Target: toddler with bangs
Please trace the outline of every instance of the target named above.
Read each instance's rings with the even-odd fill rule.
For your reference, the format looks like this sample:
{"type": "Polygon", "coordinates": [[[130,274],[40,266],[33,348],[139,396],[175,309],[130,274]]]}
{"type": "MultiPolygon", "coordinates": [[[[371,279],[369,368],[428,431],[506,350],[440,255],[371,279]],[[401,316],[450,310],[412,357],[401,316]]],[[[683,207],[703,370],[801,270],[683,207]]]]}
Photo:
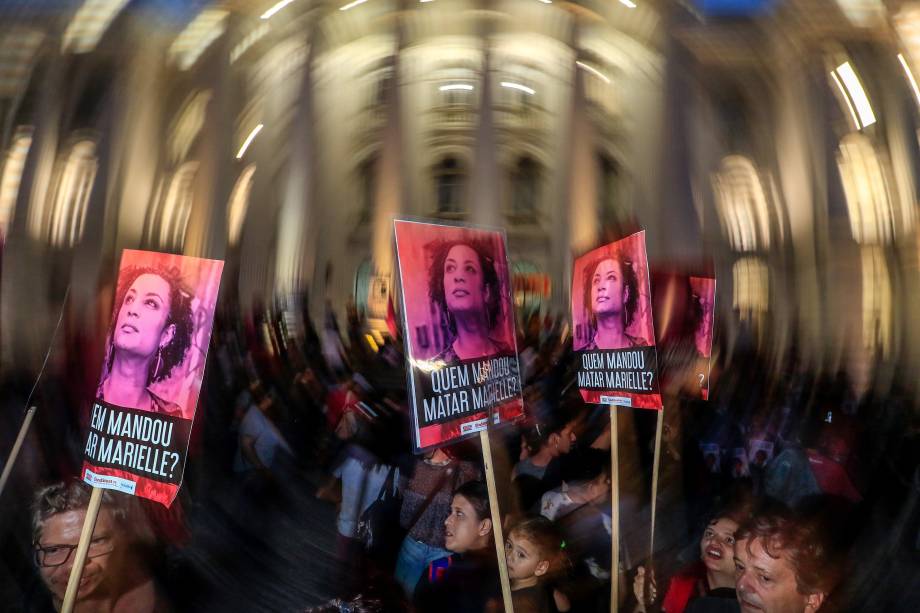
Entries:
{"type": "Polygon", "coordinates": [[[565,544],[559,531],[553,522],[541,516],[523,520],[511,529],[506,540],[506,560],[511,588],[514,609],[516,613],[565,613],[571,609],[569,599],[552,584],[563,575],[568,564],[568,560],[564,550],[565,544]]]}

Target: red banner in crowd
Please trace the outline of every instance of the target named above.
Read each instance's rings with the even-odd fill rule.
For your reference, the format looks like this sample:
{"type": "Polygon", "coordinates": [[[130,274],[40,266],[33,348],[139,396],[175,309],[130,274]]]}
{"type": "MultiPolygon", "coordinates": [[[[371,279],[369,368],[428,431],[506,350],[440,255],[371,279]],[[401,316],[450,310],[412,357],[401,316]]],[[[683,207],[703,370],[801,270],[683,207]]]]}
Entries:
{"type": "Polygon", "coordinates": [[[122,255],[111,322],[106,340],[106,353],[91,415],[90,428],[84,449],[83,480],[91,485],[147,498],[169,506],[175,498],[182,481],[190,434],[204,372],[223,262],[161,253],[125,250],[122,255]]]}
{"type": "Polygon", "coordinates": [[[573,342],[578,362],[578,384],[585,402],[655,409],[663,408],[657,377],[658,371],[644,231],[594,250],[577,259],[574,265],[572,291],[573,342]]]}
{"type": "Polygon", "coordinates": [[[493,424],[505,423],[524,415],[516,345],[511,287],[504,232],[464,226],[439,225],[414,221],[396,220],[395,231],[400,277],[406,352],[412,410],[413,442],[416,451],[441,446],[477,433],[487,427],[491,418],[493,424]]]}

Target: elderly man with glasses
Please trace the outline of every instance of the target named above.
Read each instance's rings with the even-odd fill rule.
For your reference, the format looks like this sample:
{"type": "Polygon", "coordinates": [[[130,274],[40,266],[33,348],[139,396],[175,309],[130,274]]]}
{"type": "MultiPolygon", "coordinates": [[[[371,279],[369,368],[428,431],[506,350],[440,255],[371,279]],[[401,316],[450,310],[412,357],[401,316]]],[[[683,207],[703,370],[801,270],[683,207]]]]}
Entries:
{"type": "MultiPolygon", "coordinates": [[[[105,491],[80,582],[75,609],[76,613],[107,612],[128,612],[151,613],[171,610],[158,595],[154,580],[143,557],[138,554],[138,546],[142,540],[144,522],[128,510],[128,502],[123,495],[105,491]]],[[[43,488],[36,495],[33,505],[32,532],[35,561],[43,581],[50,591],[55,608],[61,608],[90,497],[89,488],[80,482],[60,483],[43,488]]]]}

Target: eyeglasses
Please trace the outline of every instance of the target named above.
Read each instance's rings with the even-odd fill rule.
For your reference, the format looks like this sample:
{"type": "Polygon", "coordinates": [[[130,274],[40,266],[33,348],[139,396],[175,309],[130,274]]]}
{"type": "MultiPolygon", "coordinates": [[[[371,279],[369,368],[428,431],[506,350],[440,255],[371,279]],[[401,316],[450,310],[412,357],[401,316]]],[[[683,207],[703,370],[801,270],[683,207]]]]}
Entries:
{"type": "MultiPolygon", "coordinates": [[[[36,544],[34,553],[36,563],[42,567],[55,567],[65,564],[69,560],[72,553],[77,547],[77,545],[57,545],[41,546],[36,544]]],[[[87,557],[90,558],[98,557],[112,552],[114,548],[114,540],[109,536],[103,536],[92,540],[89,547],[87,557]]]]}

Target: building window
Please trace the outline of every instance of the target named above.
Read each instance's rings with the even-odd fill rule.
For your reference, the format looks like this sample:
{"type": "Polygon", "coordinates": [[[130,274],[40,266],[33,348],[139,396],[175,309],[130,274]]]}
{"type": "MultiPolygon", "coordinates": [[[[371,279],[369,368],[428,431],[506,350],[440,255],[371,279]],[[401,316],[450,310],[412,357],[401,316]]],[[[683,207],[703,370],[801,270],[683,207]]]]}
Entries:
{"type": "Polygon", "coordinates": [[[250,200],[250,196],[256,164],[251,164],[242,171],[234,187],[230,197],[228,208],[228,240],[231,245],[238,244],[243,224],[250,200]]]}
{"type": "Polygon", "coordinates": [[[894,338],[893,305],[893,295],[889,270],[882,246],[862,246],[861,251],[862,275],[862,313],[863,347],[875,356],[877,352],[886,357],[890,357],[894,338]]]}
{"type": "Polygon", "coordinates": [[[171,176],[164,192],[160,192],[155,212],[151,222],[148,238],[156,247],[166,250],[180,250],[184,242],[185,234],[193,203],[193,184],[198,168],[198,163],[193,161],[182,164],[171,176]]]}
{"type": "Polygon", "coordinates": [[[738,311],[740,319],[757,321],[769,309],[769,274],[766,264],[757,257],[745,257],[736,261],[733,267],[733,307],[738,311]]]}
{"type": "Polygon", "coordinates": [[[95,144],[91,141],[82,141],[74,144],[62,165],[55,194],[50,225],[50,243],[58,247],[70,247],[77,243],[83,235],[89,199],[98,166],[95,154],[95,144]]]}
{"type": "Polygon", "coordinates": [[[528,217],[533,217],[536,211],[536,204],[538,193],[539,170],[536,163],[530,157],[524,157],[518,161],[513,177],[512,202],[512,211],[515,216],[528,217]]]}
{"type": "Polygon", "coordinates": [[[747,158],[736,154],[723,159],[720,170],[713,178],[713,186],[719,215],[725,232],[733,249],[746,252],[769,248],[770,243],[770,211],[765,190],[754,164],[747,158]]]}
{"type": "Polygon", "coordinates": [[[464,182],[464,174],[460,165],[455,157],[447,157],[436,167],[435,174],[437,210],[440,213],[457,213],[461,212],[464,182]]]}
{"type": "Polygon", "coordinates": [[[5,241],[12,220],[19,191],[20,184],[28,153],[32,143],[32,127],[22,127],[17,129],[2,165],[2,174],[0,174],[0,242],[5,241]]]}
{"type": "MultiPolygon", "coordinates": [[[[859,244],[887,244],[891,242],[894,234],[895,217],[884,169],[870,140],[862,134],[852,133],[842,139],[838,151],[837,160],[845,195],[852,236],[859,244]]],[[[906,224],[909,228],[913,224],[906,224]]]]}

